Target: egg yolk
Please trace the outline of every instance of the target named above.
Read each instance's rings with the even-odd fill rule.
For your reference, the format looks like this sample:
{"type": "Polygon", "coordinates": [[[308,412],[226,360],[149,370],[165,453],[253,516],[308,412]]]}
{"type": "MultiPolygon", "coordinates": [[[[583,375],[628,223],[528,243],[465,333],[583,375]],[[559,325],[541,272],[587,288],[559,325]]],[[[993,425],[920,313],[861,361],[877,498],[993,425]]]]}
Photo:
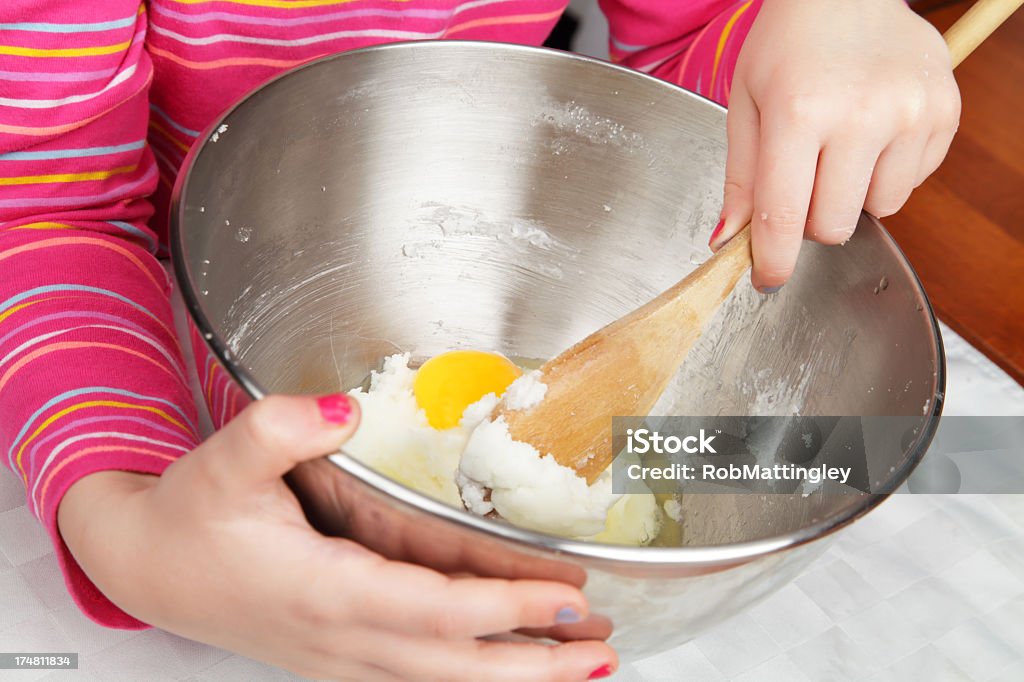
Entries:
{"type": "Polygon", "coordinates": [[[431,358],[420,367],[414,379],[413,392],[417,403],[424,411],[430,426],[439,430],[451,428],[458,424],[465,409],[490,392],[500,396],[511,383],[523,373],[519,368],[502,355],[474,350],[458,350],[444,353],[431,358]]]}

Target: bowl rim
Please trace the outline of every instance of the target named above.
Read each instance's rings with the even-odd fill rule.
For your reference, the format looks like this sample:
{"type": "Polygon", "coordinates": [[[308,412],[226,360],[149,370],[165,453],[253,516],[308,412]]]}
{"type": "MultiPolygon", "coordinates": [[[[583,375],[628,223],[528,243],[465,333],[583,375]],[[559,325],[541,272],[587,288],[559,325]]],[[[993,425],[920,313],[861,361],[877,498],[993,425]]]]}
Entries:
{"type": "MultiPolygon", "coordinates": [[[[840,513],[780,535],[732,544],[671,547],[630,546],[599,543],[556,536],[494,521],[445,504],[381,474],[343,451],[324,455],[334,466],[414,513],[422,513],[478,533],[526,547],[617,564],[630,564],[726,566],[745,562],[821,539],[871,511],[904,483],[927,451],[940,421],[946,382],[946,364],[943,342],[935,313],[918,275],[900,247],[878,219],[865,213],[884,241],[892,247],[910,279],[930,323],[936,365],[934,394],[931,399],[930,412],[922,415],[926,422],[900,467],[890,473],[883,491],[863,494],[861,502],[847,507],[840,513]]],[[[573,60],[647,80],[675,94],[700,99],[725,112],[721,104],[672,83],[629,68],[584,55],[549,48],[489,41],[459,40],[417,40],[378,44],[320,57],[287,70],[257,85],[221,114],[200,134],[181,164],[170,198],[169,242],[174,275],[186,309],[206,345],[228,375],[254,401],[269,394],[248,369],[236,362],[230,348],[208,319],[192,278],[185,252],[183,217],[191,171],[218,128],[235,112],[272,84],[297,72],[360,53],[407,50],[476,49],[541,54],[547,57],[573,60]]]]}

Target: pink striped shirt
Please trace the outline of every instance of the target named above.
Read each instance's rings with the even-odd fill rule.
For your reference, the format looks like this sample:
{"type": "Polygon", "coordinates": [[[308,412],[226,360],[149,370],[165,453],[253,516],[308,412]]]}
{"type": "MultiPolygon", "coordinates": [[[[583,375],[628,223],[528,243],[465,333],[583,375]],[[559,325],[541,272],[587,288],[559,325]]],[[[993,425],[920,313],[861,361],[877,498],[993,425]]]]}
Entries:
{"type": "MultiPolygon", "coordinates": [[[[169,284],[158,258],[165,254],[166,216],[170,189],[187,150],[212,120],[253,87],[279,72],[325,54],[396,40],[458,38],[541,44],[564,9],[568,0],[172,0],[81,2],[66,0],[3,0],[0,10],[0,458],[25,484],[29,506],[47,527],[58,550],[68,587],[85,613],[102,624],[132,629],[145,626],[112,605],[88,580],[62,542],[56,524],[56,508],[71,483],[94,471],[116,469],[157,474],[198,443],[197,416],[170,311],[169,284]]],[[[736,56],[758,8],[759,1],[703,0],[681,3],[652,0],[600,0],[611,27],[611,58],[726,103],[736,56]]]]}

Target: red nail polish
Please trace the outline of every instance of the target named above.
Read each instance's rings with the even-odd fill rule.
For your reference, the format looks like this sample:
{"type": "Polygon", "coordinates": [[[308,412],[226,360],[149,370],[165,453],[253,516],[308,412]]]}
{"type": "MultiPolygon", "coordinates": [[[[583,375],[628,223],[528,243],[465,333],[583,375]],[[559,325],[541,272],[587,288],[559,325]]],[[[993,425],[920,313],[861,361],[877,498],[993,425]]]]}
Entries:
{"type": "Polygon", "coordinates": [[[344,393],[338,393],[320,397],[316,400],[323,419],[330,424],[339,426],[347,423],[351,416],[353,410],[350,397],[344,393]]]}
{"type": "Polygon", "coordinates": [[[592,672],[588,677],[588,680],[602,679],[608,677],[612,674],[612,668],[610,664],[605,664],[592,672]]]}
{"type": "Polygon", "coordinates": [[[721,219],[711,234],[709,240],[709,246],[712,245],[724,227],[725,221],[724,219],[721,219]]]}

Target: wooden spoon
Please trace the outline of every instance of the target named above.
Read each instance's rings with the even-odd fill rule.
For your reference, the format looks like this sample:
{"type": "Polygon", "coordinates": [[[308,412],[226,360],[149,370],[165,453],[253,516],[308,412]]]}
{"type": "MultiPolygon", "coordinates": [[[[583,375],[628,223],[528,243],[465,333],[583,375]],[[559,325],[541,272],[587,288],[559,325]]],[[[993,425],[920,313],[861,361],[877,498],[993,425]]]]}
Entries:
{"type": "MultiPolygon", "coordinates": [[[[529,409],[514,410],[499,402],[490,418],[504,417],[512,439],[532,445],[542,454],[551,454],[558,463],[573,469],[591,484],[607,467],[613,458],[610,421],[613,416],[648,415],[705,326],[745,272],[752,266],[749,224],[711,258],[652,301],[585,338],[540,368],[547,391],[542,401],[529,409]]],[[[945,35],[955,67],[1022,4],[1024,0],[979,0],[945,35]]]]}
{"type": "Polygon", "coordinates": [[[712,316],[751,265],[750,230],[744,229],[701,266],[650,302],[587,337],[540,367],[542,381],[548,388],[542,401],[529,409],[509,410],[502,400],[490,417],[504,417],[513,439],[533,445],[540,453],[550,453],[560,464],[572,468],[591,483],[606,469],[612,458],[610,417],[648,414],[694,343],[698,340],[706,321],[712,316]]]}

